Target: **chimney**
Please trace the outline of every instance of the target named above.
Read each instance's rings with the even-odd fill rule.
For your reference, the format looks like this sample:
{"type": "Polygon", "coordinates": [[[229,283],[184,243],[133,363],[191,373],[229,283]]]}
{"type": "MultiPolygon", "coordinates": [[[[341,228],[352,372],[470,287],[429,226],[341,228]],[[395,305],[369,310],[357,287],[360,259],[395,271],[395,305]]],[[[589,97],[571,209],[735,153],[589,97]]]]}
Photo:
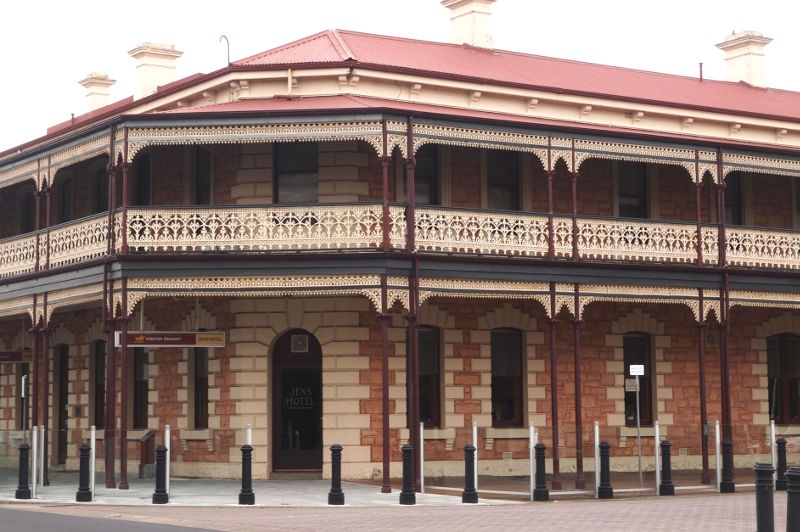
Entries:
{"type": "Polygon", "coordinates": [[[90,112],[105,106],[108,104],[109,96],[109,88],[117,81],[109,79],[108,74],[102,73],[90,73],[87,77],[79,82],[87,91],[87,111],[90,112]]]}
{"type": "Polygon", "coordinates": [[[760,33],[752,31],[746,31],[737,33],[734,32],[726,38],[724,42],[715,45],[726,53],[725,61],[727,68],[727,81],[739,82],[743,81],[751,85],[762,87],[766,86],[766,78],[764,64],[764,47],[773,40],[765,37],[760,33]]]}
{"type": "Polygon", "coordinates": [[[491,30],[491,5],[496,0],[442,0],[441,4],[451,10],[452,32],[452,44],[466,44],[476,47],[491,49],[494,45],[491,30]]]}
{"type": "Polygon", "coordinates": [[[133,98],[137,100],[155,93],[158,87],[165,85],[175,80],[174,72],[176,59],[184,53],[176,50],[173,45],[144,42],[128,53],[136,60],[137,80],[133,98]]]}

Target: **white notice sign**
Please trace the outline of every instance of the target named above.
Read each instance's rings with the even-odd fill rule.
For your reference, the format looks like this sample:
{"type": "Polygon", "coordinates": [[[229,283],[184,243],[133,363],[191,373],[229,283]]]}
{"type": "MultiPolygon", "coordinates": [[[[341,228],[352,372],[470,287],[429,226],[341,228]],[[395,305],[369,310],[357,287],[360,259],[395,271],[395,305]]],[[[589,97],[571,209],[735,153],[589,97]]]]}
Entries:
{"type": "Polygon", "coordinates": [[[643,376],[645,367],[644,365],[630,365],[629,367],[630,375],[633,376],[643,376]]]}

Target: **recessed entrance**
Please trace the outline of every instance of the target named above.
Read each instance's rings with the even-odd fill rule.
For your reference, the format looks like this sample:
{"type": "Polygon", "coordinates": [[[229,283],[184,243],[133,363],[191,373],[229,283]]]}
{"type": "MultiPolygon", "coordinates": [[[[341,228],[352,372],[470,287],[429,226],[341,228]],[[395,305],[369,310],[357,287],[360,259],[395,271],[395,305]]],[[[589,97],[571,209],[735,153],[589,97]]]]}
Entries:
{"type": "Polygon", "coordinates": [[[322,467],[322,421],[321,348],[316,338],[305,330],[295,329],[287,332],[276,341],[274,352],[273,375],[273,471],[320,471],[322,467]]]}

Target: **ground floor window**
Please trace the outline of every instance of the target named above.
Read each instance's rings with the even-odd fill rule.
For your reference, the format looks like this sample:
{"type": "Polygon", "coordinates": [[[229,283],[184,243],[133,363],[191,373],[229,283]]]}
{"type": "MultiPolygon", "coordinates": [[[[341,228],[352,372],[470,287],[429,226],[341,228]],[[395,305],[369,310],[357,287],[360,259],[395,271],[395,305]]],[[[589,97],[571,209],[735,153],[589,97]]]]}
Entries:
{"type": "Polygon", "coordinates": [[[133,379],[132,402],[133,411],[132,420],[134,429],[146,429],[148,426],[148,394],[149,388],[147,375],[148,353],[147,348],[134,348],[133,357],[133,379]]]}
{"type": "Polygon", "coordinates": [[[209,349],[204,347],[197,347],[193,349],[192,369],[193,383],[193,407],[194,429],[204,429],[208,428],[208,403],[209,399],[208,394],[208,369],[209,349]]]}
{"type": "Polygon", "coordinates": [[[800,422],[800,336],[792,334],[780,334],[767,338],[769,394],[769,406],[770,418],[779,424],[792,424],[800,422]]]}
{"type": "Polygon", "coordinates": [[[437,428],[441,426],[440,377],[440,344],[439,331],[436,327],[422,327],[418,328],[419,344],[419,399],[420,421],[424,423],[425,428],[437,428]]]}
{"type": "Polygon", "coordinates": [[[94,426],[99,429],[104,428],[105,422],[105,400],[106,368],[106,342],[101,340],[94,342],[92,349],[92,377],[93,383],[92,387],[93,393],[93,413],[92,418],[94,426]]]}
{"type": "Polygon", "coordinates": [[[643,333],[630,333],[624,335],[623,341],[625,382],[625,417],[627,426],[637,426],[637,421],[636,417],[637,409],[636,377],[631,373],[631,366],[644,366],[644,374],[639,376],[639,408],[640,424],[647,426],[653,425],[653,384],[652,380],[653,370],[650,335],[643,333]]]}
{"type": "Polygon", "coordinates": [[[522,365],[522,336],[520,331],[513,329],[493,329],[491,333],[491,371],[492,423],[493,427],[515,427],[522,426],[523,420],[522,365]]]}

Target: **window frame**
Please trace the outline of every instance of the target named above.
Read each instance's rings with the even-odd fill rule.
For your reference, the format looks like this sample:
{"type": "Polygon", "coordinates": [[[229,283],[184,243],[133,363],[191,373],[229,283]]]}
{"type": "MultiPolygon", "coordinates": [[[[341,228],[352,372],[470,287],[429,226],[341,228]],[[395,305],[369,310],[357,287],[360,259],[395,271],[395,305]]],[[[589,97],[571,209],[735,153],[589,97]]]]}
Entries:
{"type": "Polygon", "coordinates": [[[486,149],[486,174],[485,178],[486,194],[486,205],[488,210],[515,211],[520,211],[521,185],[521,166],[519,153],[515,151],[492,149],[486,149]],[[506,197],[499,203],[494,202],[498,192],[506,197]]]}
{"type": "Polygon", "coordinates": [[[418,340],[419,369],[418,394],[419,400],[420,420],[426,429],[441,428],[442,416],[442,386],[441,333],[439,328],[431,326],[419,326],[417,330],[418,340]],[[425,400],[430,401],[430,408],[426,409],[423,406],[425,400]],[[428,367],[425,362],[434,362],[428,367]]]}
{"type": "MultiPolygon", "coordinates": [[[[523,349],[524,343],[523,332],[517,329],[509,328],[497,328],[491,330],[490,337],[491,349],[491,415],[493,428],[508,427],[522,427],[525,416],[524,406],[525,376],[523,349]],[[512,347],[516,352],[512,356],[516,357],[516,361],[511,361],[516,367],[516,374],[499,374],[500,361],[499,357],[504,355],[501,350],[506,348],[500,344],[503,336],[507,338],[514,338],[512,347]],[[500,418],[501,401],[510,402],[512,415],[500,418]],[[511,390],[510,399],[507,392],[511,390]]],[[[507,411],[504,407],[502,411],[507,411]]]]}
{"type": "Polygon", "coordinates": [[[645,369],[645,374],[639,377],[639,408],[640,426],[653,426],[656,418],[655,409],[655,391],[654,380],[655,368],[653,350],[653,339],[650,333],[632,331],[623,335],[623,367],[625,386],[624,396],[625,416],[625,426],[632,427],[637,427],[636,414],[636,391],[627,391],[629,379],[635,381],[636,377],[630,374],[630,365],[644,363],[645,369]],[[636,347],[635,342],[647,341],[638,353],[633,351],[636,347]]]}
{"type": "Polygon", "coordinates": [[[319,142],[280,142],[274,144],[274,171],[273,196],[275,204],[314,204],[319,203],[319,142]],[[306,183],[298,183],[297,180],[306,178],[310,181],[306,183]],[[302,149],[307,149],[308,153],[303,153],[302,149]]]}

